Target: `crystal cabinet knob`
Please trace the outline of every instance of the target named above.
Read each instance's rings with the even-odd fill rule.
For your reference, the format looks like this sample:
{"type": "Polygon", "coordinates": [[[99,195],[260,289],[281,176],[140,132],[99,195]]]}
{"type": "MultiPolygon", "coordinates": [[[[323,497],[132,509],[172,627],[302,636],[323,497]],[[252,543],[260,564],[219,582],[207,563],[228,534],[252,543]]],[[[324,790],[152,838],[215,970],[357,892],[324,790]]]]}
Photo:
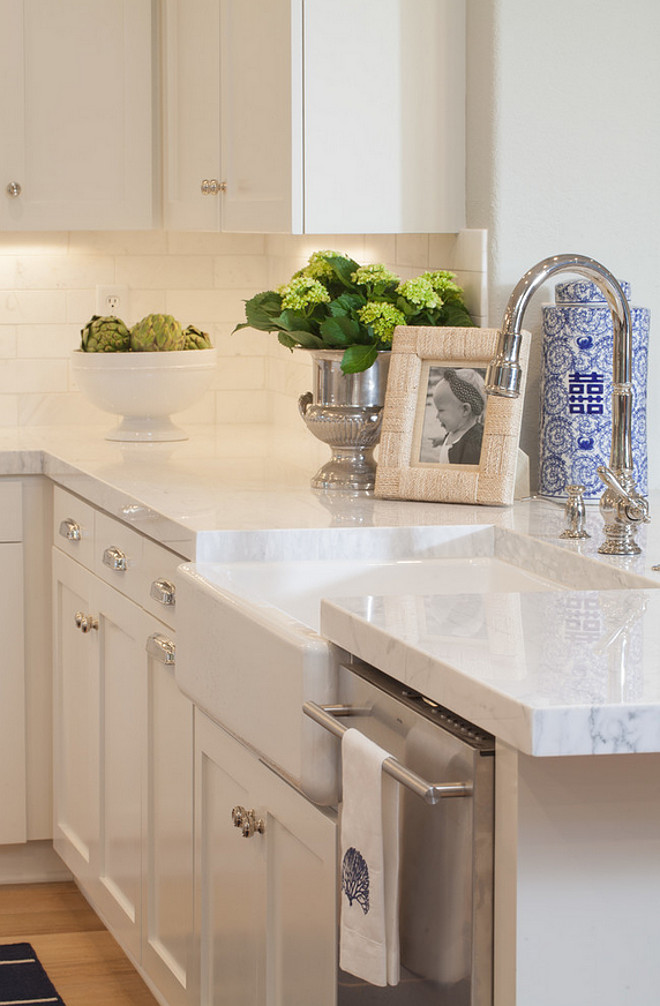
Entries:
{"type": "Polygon", "coordinates": [[[176,659],[176,647],[174,642],[158,633],[149,636],[146,643],[146,650],[148,654],[158,661],[167,666],[174,666],[176,659]]]}
{"type": "Polygon", "coordinates": [[[128,567],[128,560],[126,554],[121,551],[117,546],[110,546],[104,550],[102,560],[103,564],[116,571],[126,571],[128,567]]]}
{"type": "Polygon", "coordinates": [[[216,179],[204,179],[201,184],[201,192],[205,195],[217,195],[218,193],[226,191],[227,187],[227,183],[223,181],[219,181],[216,179]]]}
{"type": "Polygon", "coordinates": [[[71,518],[66,518],[60,523],[59,530],[59,535],[70,541],[80,541],[82,534],[81,526],[76,521],[71,518]]]}
{"type": "Polygon", "coordinates": [[[18,198],[22,191],[21,185],[17,182],[13,181],[8,184],[6,189],[7,194],[12,198],[18,198]]]}
{"type": "Polygon", "coordinates": [[[99,625],[98,620],[91,615],[85,614],[83,612],[79,611],[75,613],[74,619],[76,626],[85,634],[93,630],[98,630],[99,625]]]}
{"type": "Polygon", "coordinates": [[[167,579],[161,578],[152,582],[150,589],[150,597],[153,599],[166,606],[175,606],[176,589],[174,584],[167,579]]]}
{"type": "Polygon", "coordinates": [[[254,809],[247,810],[243,807],[238,805],[232,809],[232,821],[235,827],[240,829],[242,837],[247,838],[253,837],[255,833],[263,834],[265,831],[265,824],[263,820],[256,817],[254,809]]]}

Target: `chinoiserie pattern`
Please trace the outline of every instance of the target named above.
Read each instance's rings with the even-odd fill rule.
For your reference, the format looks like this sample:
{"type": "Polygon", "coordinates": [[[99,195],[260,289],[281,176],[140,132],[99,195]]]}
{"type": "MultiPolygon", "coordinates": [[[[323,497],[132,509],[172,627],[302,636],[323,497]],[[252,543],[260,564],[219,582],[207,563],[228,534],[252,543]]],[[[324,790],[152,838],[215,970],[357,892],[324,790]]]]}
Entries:
{"type": "MultiPolygon", "coordinates": [[[[611,313],[603,295],[595,284],[584,280],[556,285],[555,305],[543,306],[543,341],[541,383],[540,490],[543,495],[565,497],[567,484],[580,484],[586,487],[585,500],[599,500],[604,488],[596,472],[597,465],[609,463],[611,420],[613,331],[611,313]]],[[[632,381],[633,393],[632,441],[635,464],[634,476],[638,490],[647,493],[646,400],[647,366],[650,314],[648,309],[631,306],[633,353],[632,381]]],[[[622,282],[623,293],[629,298],[630,286],[622,282]]]]}

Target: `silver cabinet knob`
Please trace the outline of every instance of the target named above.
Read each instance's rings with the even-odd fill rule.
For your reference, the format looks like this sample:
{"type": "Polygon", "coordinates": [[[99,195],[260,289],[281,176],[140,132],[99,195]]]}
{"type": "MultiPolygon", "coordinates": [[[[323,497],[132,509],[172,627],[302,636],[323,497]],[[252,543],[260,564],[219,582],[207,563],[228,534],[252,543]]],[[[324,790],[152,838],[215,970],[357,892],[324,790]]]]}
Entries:
{"type": "Polygon", "coordinates": [[[205,195],[216,195],[220,192],[225,192],[227,189],[227,183],[223,181],[219,181],[216,179],[204,179],[201,184],[201,192],[205,195]]]}
{"type": "Polygon", "coordinates": [[[87,633],[93,630],[98,630],[99,625],[98,620],[91,615],[85,614],[80,611],[75,613],[74,619],[76,625],[83,633],[87,633]]]}
{"type": "Polygon", "coordinates": [[[175,663],[176,647],[174,642],[161,634],[155,633],[148,637],[146,644],[146,650],[149,655],[160,662],[168,666],[173,666],[175,663]]]}
{"type": "Polygon", "coordinates": [[[6,188],[7,194],[12,198],[17,198],[20,196],[22,189],[19,183],[14,181],[9,183],[6,188]]]}
{"type": "Polygon", "coordinates": [[[128,560],[126,554],[120,550],[117,546],[110,546],[104,550],[102,559],[103,564],[116,571],[126,571],[128,567],[128,560]]]}
{"type": "Polygon", "coordinates": [[[247,810],[243,807],[238,805],[232,809],[232,821],[235,827],[240,829],[242,837],[247,838],[251,838],[255,833],[264,834],[265,830],[265,824],[263,819],[257,818],[253,809],[247,810]]]}
{"type": "Polygon", "coordinates": [[[76,521],[71,518],[66,518],[60,523],[59,530],[59,535],[70,541],[80,541],[82,536],[82,530],[80,525],[76,521]]]}
{"type": "Polygon", "coordinates": [[[176,590],[175,585],[170,581],[164,578],[153,581],[150,588],[150,597],[162,604],[168,606],[174,606],[176,590]]]}

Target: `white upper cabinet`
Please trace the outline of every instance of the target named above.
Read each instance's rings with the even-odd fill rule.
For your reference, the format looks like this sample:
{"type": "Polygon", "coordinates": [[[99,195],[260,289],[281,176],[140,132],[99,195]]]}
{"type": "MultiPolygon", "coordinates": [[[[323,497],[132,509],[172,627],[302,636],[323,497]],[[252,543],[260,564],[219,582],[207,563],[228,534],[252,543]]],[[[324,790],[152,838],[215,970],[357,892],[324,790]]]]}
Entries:
{"type": "Polygon", "coordinates": [[[259,0],[166,0],[166,166],[166,222],[168,226],[260,232],[306,233],[455,232],[465,226],[465,0],[259,0]]]}
{"type": "Polygon", "coordinates": [[[135,229],[153,227],[152,176],[152,49],[151,0],[4,0],[0,0],[0,82],[3,98],[0,108],[0,228],[7,230],[135,229]]]}

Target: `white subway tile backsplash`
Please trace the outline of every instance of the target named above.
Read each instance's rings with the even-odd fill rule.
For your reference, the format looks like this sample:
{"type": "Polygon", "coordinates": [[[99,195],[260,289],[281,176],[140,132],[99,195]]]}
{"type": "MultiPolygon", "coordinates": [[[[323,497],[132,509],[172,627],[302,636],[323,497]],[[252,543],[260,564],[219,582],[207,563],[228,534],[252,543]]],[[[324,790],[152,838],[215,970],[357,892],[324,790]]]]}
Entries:
{"type": "Polygon", "coordinates": [[[16,357],[17,353],[17,326],[9,325],[0,325],[0,360],[6,360],[16,357]]]}
{"type": "Polygon", "coordinates": [[[4,428],[8,427],[13,428],[19,424],[19,396],[16,394],[0,394],[0,427],[4,428]]]}
{"type": "Polygon", "coordinates": [[[16,355],[20,358],[37,360],[42,359],[67,358],[72,350],[78,348],[80,341],[80,328],[74,324],[42,324],[40,325],[25,325],[17,326],[16,355]]]}
{"type": "Polygon", "coordinates": [[[13,290],[0,293],[0,324],[16,324],[47,323],[51,322],[60,323],[66,321],[66,297],[63,291],[37,290],[13,290]]]}
{"type": "Polygon", "coordinates": [[[144,255],[140,256],[125,256],[118,260],[116,272],[116,283],[144,290],[168,290],[172,289],[197,290],[205,290],[213,287],[213,261],[209,256],[197,255],[159,255],[155,256],[144,255]]]}
{"type": "Polygon", "coordinates": [[[234,390],[226,390],[216,394],[215,422],[222,424],[267,423],[270,418],[270,406],[269,397],[265,391],[261,392],[234,390]]]}
{"type": "Polygon", "coordinates": [[[69,251],[74,254],[108,254],[119,257],[126,255],[156,255],[168,253],[168,237],[166,232],[157,230],[151,231],[106,231],[96,232],[90,231],[72,232],[69,237],[69,251]]]}
{"type": "Polygon", "coordinates": [[[263,358],[249,357],[228,357],[217,369],[212,384],[212,388],[218,390],[248,390],[252,388],[262,390],[266,388],[266,362],[263,358]]]}
{"type": "Polygon", "coordinates": [[[264,255],[266,236],[257,234],[229,234],[198,232],[191,233],[171,231],[167,235],[167,245],[170,254],[179,255],[187,254],[216,256],[221,255],[264,255]]]}
{"type": "Polygon", "coordinates": [[[183,423],[277,422],[309,449],[310,457],[327,454],[327,448],[310,436],[298,414],[297,398],[311,387],[311,362],[305,351],[290,352],[278,343],[276,334],[243,330],[232,335],[235,325],[244,320],[245,302],[257,292],[284,284],[315,250],[332,249],[348,254],[361,262],[382,262],[405,278],[432,267],[459,271],[473,316],[482,322],[486,314],[485,232],[475,231],[452,235],[319,235],[309,236],[128,231],[31,234],[0,233],[0,422],[0,426],[80,424],[111,428],[117,420],[92,406],[77,390],[70,371],[70,351],[80,345],[80,330],[96,310],[96,286],[118,283],[129,287],[129,302],[121,317],[130,325],[151,312],[172,313],[185,325],[194,324],[208,331],[219,351],[218,371],[211,389],[191,408],[177,418],[183,423]]]}
{"type": "Polygon", "coordinates": [[[268,288],[268,260],[265,255],[245,255],[241,256],[223,255],[213,258],[213,286],[222,289],[253,289],[257,291],[268,288]]]}
{"type": "Polygon", "coordinates": [[[96,312],[96,297],[95,288],[90,287],[86,289],[66,291],[66,321],[77,326],[79,330],[96,312]]]}
{"type": "Polygon", "coordinates": [[[424,263],[423,268],[425,268],[428,262],[429,248],[429,235],[402,234],[396,236],[396,263],[400,266],[409,266],[419,268],[419,263],[424,263]]]}
{"type": "Polygon", "coordinates": [[[64,392],[68,390],[67,362],[63,360],[37,360],[13,359],[4,361],[0,371],[0,394],[5,393],[64,392]]]}
{"type": "Polygon", "coordinates": [[[107,285],[115,282],[115,261],[111,256],[85,255],[48,256],[44,255],[22,255],[16,258],[16,289],[39,290],[56,290],[63,289],[70,290],[93,287],[97,284],[107,285]]]}

